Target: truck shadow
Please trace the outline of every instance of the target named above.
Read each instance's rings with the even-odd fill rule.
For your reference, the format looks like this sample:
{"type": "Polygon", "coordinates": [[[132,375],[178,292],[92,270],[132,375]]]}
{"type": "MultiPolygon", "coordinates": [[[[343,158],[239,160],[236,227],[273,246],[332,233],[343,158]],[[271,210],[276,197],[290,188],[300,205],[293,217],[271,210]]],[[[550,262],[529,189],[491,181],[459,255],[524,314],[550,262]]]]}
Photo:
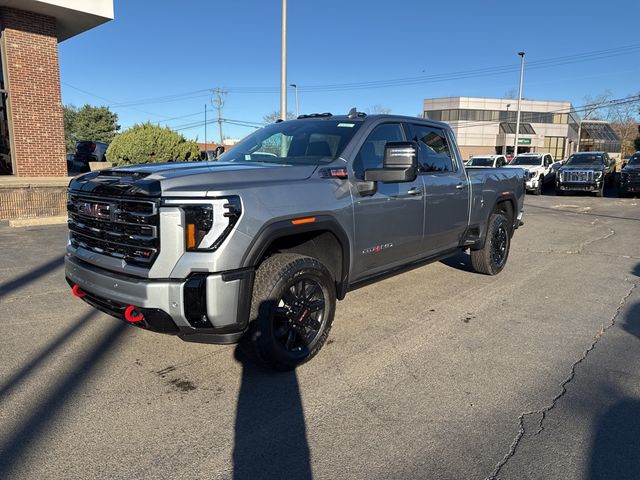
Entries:
{"type": "MultiPolygon", "coordinates": [[[[627,332],[633,335],[640,340],[640,303],[635,303],[630,309],[629,314],[625,318],[621,326],[627,332]]],[[[631,273],[637,277],[640,277],[640,262],[634,268],[631,273]]]]}
{"type": "Polygon", "coordinates": [[[464,252],[460,252],[460,253],[442,260],[441,259],[441,263],[450,267],[466,272],[475,272],[471,263],[470,255],[464,252]]]}
{"type": "Polygon", "coordinates": [[[637,479],[640,471],[640,419],[640,401],[636,399],[624,398],[613,405],[597,420],[591,449],[588,480],[603,480],[607,479],[626,480],[637,479]]]}
{"type": "Polygon", "coordinates": [[[274,479],[294,478],[303,480],[312,478],[309,447],[307,440],[304,414],[297,377],[295,371],[285,372],[270,371],[255,365],[236,347],[235,357],[242,365],[242,377],[236,412],[233,458],[233,480],[274,479]]]}

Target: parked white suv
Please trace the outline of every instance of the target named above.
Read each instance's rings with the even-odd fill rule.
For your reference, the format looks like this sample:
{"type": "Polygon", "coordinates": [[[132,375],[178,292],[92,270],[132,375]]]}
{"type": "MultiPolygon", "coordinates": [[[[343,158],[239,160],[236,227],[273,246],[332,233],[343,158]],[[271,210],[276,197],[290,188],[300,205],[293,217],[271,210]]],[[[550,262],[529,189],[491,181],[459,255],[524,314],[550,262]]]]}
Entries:
{"type": "Polygon", "coordinates": [[[536,195],[540,195],[542,192],[543,185],[549,182],[553,182],[559,162],[555,162],[551,154],[545,153],[526,153],[517,155],[506,167],[517,168],[522,168],[528,171],[526,183],[526,189],[536,195]]]}
{"type": "Polygon", "coordinates": [[[485,167],[496,168],[505,166],[508,163],[505,156],[501,155],[485,155],[481,156],[473,156],[465,163],[465,167],[485,167]]]}

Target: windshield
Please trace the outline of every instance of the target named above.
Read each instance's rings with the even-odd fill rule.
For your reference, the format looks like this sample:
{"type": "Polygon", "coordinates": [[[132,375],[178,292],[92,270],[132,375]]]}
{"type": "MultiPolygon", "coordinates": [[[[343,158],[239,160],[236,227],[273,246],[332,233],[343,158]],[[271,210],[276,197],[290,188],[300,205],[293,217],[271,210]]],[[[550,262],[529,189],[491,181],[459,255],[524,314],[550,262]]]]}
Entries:
{"type": "Polygon", "coordinates": [[[529,165],[534,166],[541,165],[542,161],[542,157],[538,156],[517,156],[511,161],[510,165],[529,165]]]}
{"type": "Polygon", "coordinates": [[[469,160],[468,165],[469,166],[488,167],[492,167],[493,165],[493,159],[486,157],[474,157],[469,160]]]}
{"type": "Polygon", "coordinates": [[[635,154],[637,155],[633,155],[628,162],[629,165],[640,165],[640,154],[635,154]]]}
{"type": "Polygon", "coordinates": [[[219,157],[220,162],[253,162],[276,163],[291,165],[312,165],[327,164],[338,158],[361,124],[361,122],[330,120],[301,119],[271,124],[248,136],[226,153],[219,157]]]}
{"type": "Polygon", "coordinates": [[[602,154],[585,154],[581,153],[579,154],[574,154],[570,156],[565,165],[602,165],[603,163],[602,154]]]}

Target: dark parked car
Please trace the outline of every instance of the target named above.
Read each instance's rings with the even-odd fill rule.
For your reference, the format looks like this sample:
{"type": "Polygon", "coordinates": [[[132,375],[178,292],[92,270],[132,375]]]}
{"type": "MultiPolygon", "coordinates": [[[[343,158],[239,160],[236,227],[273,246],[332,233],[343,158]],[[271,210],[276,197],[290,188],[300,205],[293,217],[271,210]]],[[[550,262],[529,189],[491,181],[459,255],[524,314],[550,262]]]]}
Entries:
{"type": "Polygon", "coordinates": [[[579,191],[595,192],[596,196],[601,197],[603,196],[605,184],[612,182],[614,176],[616,165],[615,160],[610,158],[607,152],[578,152],[571,155],[562,167],[559,168],[556,177],[556,194],[561,195],[566,192],[579,191]]]}
{"type": "Polygon", "coordinates": [[[619,192],[619,196],[624,196],[636,193],[640,193],[640,150],[633,155],[631,157],[620,173],[619,192]]]}
{"type": "Polygon", "coordinates": [[[85,173],[90,171],[89,162],[103,162],[107,160],[105,155],[108,147],[108,144],[102,142],[86,141],[78,141],[75,145],[75,152],[72,154],[67,154],[67,164],[68,172],[71,174],[85,173]]]}

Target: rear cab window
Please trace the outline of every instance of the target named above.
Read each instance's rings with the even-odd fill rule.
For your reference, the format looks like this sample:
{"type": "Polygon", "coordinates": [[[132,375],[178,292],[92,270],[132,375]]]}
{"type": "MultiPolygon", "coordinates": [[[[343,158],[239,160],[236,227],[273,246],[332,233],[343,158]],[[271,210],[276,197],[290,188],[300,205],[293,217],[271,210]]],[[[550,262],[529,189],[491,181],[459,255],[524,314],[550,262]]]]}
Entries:
{"type": "Polygon", "coordinates": [[[421,172],[428,173],[451,173],[457,170],[456,166],[445,130],[441,128],[433,126],[417,124],[409,124],[410,139],[418,143],[419,151],[419,159],[421,172]]]}

